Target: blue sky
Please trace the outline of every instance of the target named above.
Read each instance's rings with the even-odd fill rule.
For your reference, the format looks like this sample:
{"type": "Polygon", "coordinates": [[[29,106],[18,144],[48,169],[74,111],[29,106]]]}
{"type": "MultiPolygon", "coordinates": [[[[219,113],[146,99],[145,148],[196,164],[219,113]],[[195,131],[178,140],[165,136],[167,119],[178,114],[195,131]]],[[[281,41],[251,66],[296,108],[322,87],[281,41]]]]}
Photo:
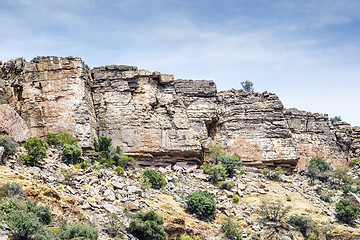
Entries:
{"type": "Polygon", "coordinates": [[[360,125],[360,1],[356,0],[333,1],[329,0],[184,0],[50,0],[0,0],[0,60],[5,61],[13,58],[24,57],[29,61],[36,56],[48,55],[65,56],[79,56],[91,67],[113,64],[137,65],[139,68],[175,74],[175,78],[190,79],[213,79],[217,84],[218,90],[239,89],[242,81],[248,80],[253,82],[257,92],[268,91],[278,94],[286,108],[294,107],[312,112],[327,113],[331,116],[340,115],[342,119],[354,125],[360,125]]]}

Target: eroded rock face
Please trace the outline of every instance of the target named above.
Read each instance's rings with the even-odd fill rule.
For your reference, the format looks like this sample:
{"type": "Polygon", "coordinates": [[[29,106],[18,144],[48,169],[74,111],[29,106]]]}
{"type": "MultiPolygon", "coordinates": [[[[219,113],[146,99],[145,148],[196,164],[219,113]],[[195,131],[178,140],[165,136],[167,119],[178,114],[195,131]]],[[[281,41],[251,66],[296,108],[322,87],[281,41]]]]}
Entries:
{"type": "Polygon", "coordinates": [[[23,142],[24,141],[31,136],[28,128],[26,123],[12,107],[6,104],[2,104],[1,106],[0,104],[0,133],[2,132],[6,134],[8,134],[13,137],[15,141],[19,142],[23,142]]]}
{"type": "Polygon", "coordinates": [[[210,121],[216,115],[216,85],[211,81],[193,81],[185,80],[173,81],[173,76],[150,72],[145,70],[139,70],[135,67],[129,66],[108,66],[95,68],[91,72],[94,80],[93,89],[93,98],[99,125],[99,133],[104,132],[113,138],[113,144],[121,146],[125,151],[131,155],[152,161],[158,160],[162,162],[171,161],[201,161],[202,151],[201,139],[206,139],[208,134],[205,121],[210,121]]]}
{"type": "Polygon", "coordinates": [[[125,152],[138,158],[149,164],[179,161],[189,161],[200,162],[206,159],[208,144],[215,143],[222,144],[230,153],[235,152],[242,156],[245,164],[261,166],[275,166],[279,165],[292,169],[304,169],[310,159],[315,156],[321,156],[329,160],[336,166],[345,166],[351,158],[360,157],[360,128],[351,126],[343,121],[331,125],[327,115],[310,113],[293,109],[285,109],[277,96],[270,93],[248,93],[243,91],[232,90],[217,93],[216,87],[213,81],[174,80],[173,75],[141,70],[133,66],[113,66],[97,67],[91,70],[78,57],[38,57],[29,62],[22,59],[12,60],[6,63],[0,63],[0,102],[1,106],[8,106],[6,111],[0,110],[2,132],[19,136],[19,142],[30,136],[44,136],[46,132],[70,132],[80,139],[80,146],[92,149],[94,137],[103,132],[112,137],[114,145],[120,145],[125,152]],[[9,121],[21,123],[13,126],[14,130],[9,129],[9,121]],[[20,136],[14,129],[19,129],[19,132],[30,132],[20,136]],[[9,118],[9,110],[18,113],[9,118]]]}
{"type": "Polygon", "coordinates": [[[218,121],[216,125],[214,140],[221,143],[231,152],[235,152],[242,156],[244,163],[259,166],[279,164],[286,167],[293,168],[296,166],[299,155],[297,149],[297,145],[289,129],[283,113],[284,108],[278,97],[274,94],[265,92],[260,94],[258,93],[250,93],[242,91],[232,90],[218,93],[218,121]]]}
{"type": "Polygon", "coordinates": [[[1,102],[10,101],[9,104],[16,106],[17,111],[26,122],[32,136],[44,137],[47,131],[56,133],[63,132],[74,133],[80,140],[81,147],[92,147],[95,134],[95,112],[93,108],[89,71],[88,67],[84,64],[80,58],[74,57],[61,58],[57,57],[38,57],[29,62],[17,61],[11,64],[7,63],[3,65],[2,72],[8,73],[3,75],[6,82],[13,81],[10,85],[14,91],[8,91],[0,95],[1,102]]]}

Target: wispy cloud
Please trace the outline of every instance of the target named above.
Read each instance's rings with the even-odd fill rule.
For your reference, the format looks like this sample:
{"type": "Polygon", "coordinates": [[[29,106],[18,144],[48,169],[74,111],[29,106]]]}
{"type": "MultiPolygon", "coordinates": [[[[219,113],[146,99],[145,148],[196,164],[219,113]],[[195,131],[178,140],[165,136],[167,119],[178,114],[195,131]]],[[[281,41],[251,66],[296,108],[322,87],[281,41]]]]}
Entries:
{"type": "Polygon", "coordinates": [[[260,91],[268,90],[277,93],[287,107],[296,107],[307,110],[340,115],[353,124],[360,125],[360,113],[352,109],[359,109],[358,93],[360,89],[360,72],[358,65],[360,58],[360,48],[358,44],[360,40],[360,2],[356,0],[333,1],[321,0],[310,1],[296,0],[280,0],[275,2],[262,0],[205,0],[191,1],[175,0],[171,1],[161,0],[148,1],[142,0],[103,1],[93,0],[54,0],[50,2],[43,0],[5,0],[0,2],[0,19],[1,23],[0,54],[1,60],[24,56],[29,60],[38,55],[79,55],[91,66],[110,64],[130,64],[149,69],[175,74],[177,78],[211,79],[216,81],[219,89],[240,88],[240,81],[249,80],[255,82],[255,88],[260,91]]]}

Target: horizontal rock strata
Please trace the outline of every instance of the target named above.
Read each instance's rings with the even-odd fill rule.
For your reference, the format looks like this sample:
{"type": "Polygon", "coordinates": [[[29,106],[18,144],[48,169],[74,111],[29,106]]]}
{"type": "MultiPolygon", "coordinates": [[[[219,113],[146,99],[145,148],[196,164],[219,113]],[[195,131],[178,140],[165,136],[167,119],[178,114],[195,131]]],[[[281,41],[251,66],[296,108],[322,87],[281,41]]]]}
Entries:
{"type": "Polygon", "coordinates": [[[213,143],[221,144],[230,152],[235,152],[241,155],[245,164],[259,166],[281,166],[293,169],[304,169],[311,158],[315,156],[321,156],[329,160],[336,166],[345,166],[351,158],[360,157],[360,128],[341,122],[331,125],[327,115],[310,113],[293,109],[285,109],[277,96],[271,93],[251,93],[235,90],[217,92],[214,81],[198,80],[175,80],[173,75],[141,70],[133,66],[104,66],[91,69],[78,57],[38,57],[29,62],[22,59],[11,60],[5,63],[0,62],[0,130],[15,137],[19,142],[30,136],[45,136],[46,132],[65,132],[72,133],[80,139],[80,145],[85,148],[92,148],[94,139],[102,132],[112,137],[114,145],[120,145],[125,152],[151,165],[177,161],[203,162],[208,152],[206,146],[213,143]]]}

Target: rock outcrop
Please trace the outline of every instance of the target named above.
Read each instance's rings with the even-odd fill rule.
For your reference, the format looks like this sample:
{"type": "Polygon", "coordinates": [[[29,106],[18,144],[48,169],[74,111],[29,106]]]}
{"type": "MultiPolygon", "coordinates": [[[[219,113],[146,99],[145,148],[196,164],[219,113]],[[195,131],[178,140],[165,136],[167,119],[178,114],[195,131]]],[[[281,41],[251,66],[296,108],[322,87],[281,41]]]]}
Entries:
{"type": "MultiPolygon", "coordinates": [[[[107,66],[90,69],[77,57],[38,57],[29,62],[22,59],[12,60],[6,63],[0,63],[0,109],[11,109],[17,113],[12,115],[19,132],[24,132],[20,141],[29,136],[44,136],[46,132],[70,132],[80,139],[80,145],[85,148],[93,148],[93,139],[103,132],[112,137],[114,145],[120,145],[126,153],[136,157],[147,164],[162,164],[166,162],[183,161],[202,162],[208,153],[206,145],[216,143],[221,144],[230,152],[235,152],[242,156],[245,164],[259,166],[274,166],[279,165],[292,169],[303,169],[311,158],[318,155],[327,159],[337,166],[345,166],[351,158],[360,157],[360,128],[341,122],[331,125],[327,115],[310,113],[293,109],[285,109],[277,95],[270,93],[250,93],[239,90],[231,90],[218,93],[213,81],[174,80],[173,75],[141,70],[133,66],[107,66]],[[26,124],[22,124],[21,117],[26,124]]],[[[8,115],[0,115],[0,131],[16,136],[9,123],[8,115]]]]}
{"type": "Polygon", "coordinates": [[[11,61],[3,65],[2,70],[3,74],[2,76],[7,90],[1,92],[0,99],[0,103],[7,103],[14,107],[27,124],[30,131],[31,136],[45,137],[46,132],[65,132],[74,133],[80,140],[80,145],[83,147],[91,148],[93,144],[93,139],[95,135],[95,112],[93,107],[89,69],[80,58],[74,57],[61,58],[55,57],[37,57],[30,62],[26,62],[22,59],[11,61]]]}

